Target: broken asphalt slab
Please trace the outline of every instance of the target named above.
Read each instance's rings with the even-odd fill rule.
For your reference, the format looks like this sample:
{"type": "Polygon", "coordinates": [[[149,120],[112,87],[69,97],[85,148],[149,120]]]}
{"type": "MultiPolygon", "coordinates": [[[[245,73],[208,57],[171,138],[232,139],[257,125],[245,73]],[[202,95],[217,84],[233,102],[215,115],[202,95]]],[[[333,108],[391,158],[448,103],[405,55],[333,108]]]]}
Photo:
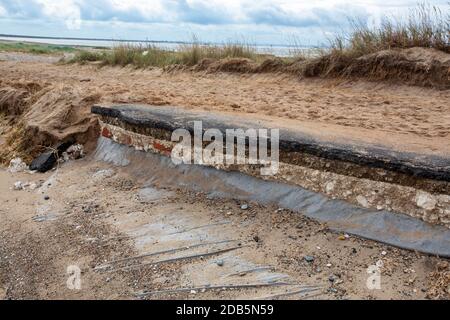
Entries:
{"type": "MultiPolygon", "coordinates": [[[[416,177],[450,182],[450,156],[439,154],[422,153],[396,150],[388,145],[365,143],[364,141],[348,140],[342,139],[338,141],[334,139],[314,135],[299,128],[285,127],[280,127],[280,139],[279,144],[280,152],[298,152],[332,160],[337,160],[373,168],[379,168],[416,177]]],[[[226,114],[187,110],[180,107],[165,106],[125,105],[103,106],[97,105],[92,107],[92,112],[105,117],[114,118],[127,125],[145,128],[161,129],[170,133],[177,129],[185,129],[193,133],[194,127],[194,121],[202,121],[203,131],[212,128],[218,129],[224,134],[226,129],[275,128],[270,122],[226,114]]]]}
{"type": "Polygon", "coordinates": [[[57,161],[58,157],[60,157],[62,153],[68,149],[75,141],[71,139],[61,143],[54,147],[52,151],[45,152],[40,155],[31,162],[30,166],[30,170],[39,172],[43,173],[48,171],[52,169],[55,165],[57,161]]]}

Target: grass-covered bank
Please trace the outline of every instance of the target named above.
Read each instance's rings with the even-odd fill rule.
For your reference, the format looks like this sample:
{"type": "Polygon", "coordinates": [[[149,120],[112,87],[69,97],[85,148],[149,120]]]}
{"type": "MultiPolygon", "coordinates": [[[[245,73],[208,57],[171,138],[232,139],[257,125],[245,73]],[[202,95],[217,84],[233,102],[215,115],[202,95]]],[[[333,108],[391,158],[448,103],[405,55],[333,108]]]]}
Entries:
{"type": "Polygon", "coordinates": [[[60,53],[75,52],[79,50],[70,46],[56,45],[48,44],[16,42],[2,41],[0,39],[0,51],[7,52],[18,52],[36,54],[56,54],[60,53]]]}
{"type": "Polygon", "coordinates": [[[73,57],[69,63],[86,63],[95,62],[100,65],[121,66],[133,66],[137,68],[155,67],[170,70],[182,69],[196,71],[254,73],[269,72],[288,73],[303,77],[326,77],[363,78],[377,80],[389,80],[429,87],[450,88],[450,61],[447,57],[450,53],[450,2],[447,10],[443,11],[435,7],[424,5],[416,6],[406,17],[385,17],[377,27],[370,27],[358,21],[351,21],[352,28],[345,34],[337,35],[331,39],[327,49],[315,50],[313,54],[294,48],[291,56],[282,58],[267,54],[261,54],[255,46],[245,43],[226,43],[222,45],[207,45],[195,40],[190,44],[183,44],[173,50],[164,49],[151,44],[146,45],[129,43],[121,43],[110,49],[84,49],[76,47],[21,43],[0,43],[0,50],[46,54],[66,52],[73,52],[73,57]]]}
{"type": "MultiPolygon", "coordinates": [[[[351,21],[352,28],[347,34],[335,36],[329,43],[329,49],[320,50],[320,58],[334,56],[350,58],[356,58],[385,50],[414,48],[412,47],[431,48],[450,54],[450,2],[448,10],[444,12],[436,7],[425,5],[420,5],[410,11],[408,16],[399,18],[385,17],[379,26],[370,28],[363,23],[356,21],[351,21]]],[[[72,62],[102,61],[105,65],[133,65],[137,67],[164,67],[172,65],[194,66],[198,64],[204,59],[212,59],[217,60],[231,58],[239,58],[248,59],[254,62],[261,63],[274,56],[259,54],[254,46],[244,43],[227,43],[223,45],[204,45],[194,39],[193,43],[180,45],[177,50],[169,51],[150,45],[121,44],[103,52],[95,51],[80,51],[72,62]]],[[[305,60],[309,58],[294,48],[295,55],[291,57],[280,59],[288,64],[300,60],[305,60]]]]}
{"type": "Polygon", "coordinates": [[[205,59],[210,59],[219,60],[229,58],[243,58],[258,62],[264,61],[269,55],[259,54],[254,46],[243,44],[205,45],[195,41],[191,44],[185,44],[181,45],[175,50],[166,50],[153,45],[131,44],[121,44],[114,46],[111,50],[97,51],[83,51],[78,53],[71,61],[80,63],[96,61],[100,61],[107,65],[117,65],[121,66],[132,65],[140,68],[151,67],[165,67],[173,65],[192,66],[196,65],[205,59]]]}
{"type": "Polygon", "coordinates": [[[411,9],[408,16],[396,18],[384,17],[378,27],[369,28],[367,25],[357,21],[351,21],[352,29],[350,33],[346,35],[336,36],[331,42],[331,53],[343,54],[354,57],[358,57],[380,51],[398,48],[403,49],[417,47],[437,49],[446,53],[450,53],[450,1],[445,12],[437,7],[422,4],[413,9],[411,9]]]}

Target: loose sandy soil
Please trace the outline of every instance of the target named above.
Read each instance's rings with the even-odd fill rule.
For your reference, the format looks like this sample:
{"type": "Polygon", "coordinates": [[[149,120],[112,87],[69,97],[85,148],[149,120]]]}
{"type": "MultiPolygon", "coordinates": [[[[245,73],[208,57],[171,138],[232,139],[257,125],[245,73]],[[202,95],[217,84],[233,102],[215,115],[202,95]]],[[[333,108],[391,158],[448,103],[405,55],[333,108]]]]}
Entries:
{"type": "MultiPolygon", "coordinates": [[[[448,263],[444,260],[330,232],[323,226],[290,212],[251,204],[248,210],[241,210],[242,203],[231,200],[209,200],[204,194],[192,194],[185,190],[161,190],[152,188],[121,171],[88,158],[63,164],[58,170],[46,174],[10,173],[0,168],[0,299],[73,299],[240,298],[331,299],[353,298],[374,299],[397,299],[448,298],[448,263]],[[368,267],[383,260],[381,290],[367,290],[368,267]],[[66,268],[72,265],[81,268],[81,290],[68,290],[66,268]],[[42,182],[42,187],[36,190],[12,191],[14,182],[42,182]],[[227,289],[223,287],[242,285],[266,284],[262,287],[227,289]]],[[[305,124],[321,132],[324,127],[354,137],[401,141],[426,152],[445,153],[449,152],[450,92],[411,87],[369,83],[340,83],[336,81],[300,80],[291,77],[272,75],[195,74],[186,72],[164,73],[160,70],[135,70],[128,68],[100,68],[96,66],[58,65],[27,59],[28,62],[0,61],[0,87],[45,89],[33,101],[36,108],[25,113],[26,120],[63,137],[79,126],[89,126],[91,104],[115,102],[171,105],[233,113],[252,117],[257,115],[282,124],[288,119],[299,126],[305,124]]]]}
{"type": "Polygon", "coordinates": [[[117,169],[88,158],[63,164],[58,170],[46,174],[12,173],[0,170],[0,218],[0,292],[5,299],[60,299],[73,298],[114,299],[233,298],[338,299],[349,298],[420,299],[431,293],[439,277],[428,277],[446,261],[351,237],[340,241],[340,235],[329,231],[323,226],[290,212],[251,204],[249,210],[242,210],[239,201],[210,200],[202,194],[194,194],[179,190],[160,190],[145,185],[117,169]],[[367,290],[367,268],[380,260],[384,263],[381,275],[381,290],[367,290]],[[81,290],[69,290],[66,284],[69,276],[66,272],[69,265],[77,265],[81,270],[81,290]],[[17,180],[43,184],[39,189],[14,191],[10,188],[17,180]],[[226,286],[262,283],[269,287],[225,290],[226,286]],[[110,261],[144,255],[148,256],[115,263],[110,261]],[[184,292],[154,292],[181,288],[188,290],[184,292]],[[150,296],[138,296],[143,292],[151,292],[150,296]],[[314,260],[309,262],[304,259],[311,255],[314,260]],[[290,285],[274,286],[277,282],[290,285]],[[205,255],[191,258],[185,258],[193,255],[205,255]]]}
{"type": "MultiPolygon", "coordinates": [[[[448,140],[450,136],[450,92],[424,88],[378,83],[359,82],[353,83],[331,80],[297,79],[293,77],[270,74],[243,75],[233,74],[211,74],[184,72],[165,73],[158,69],[150,70],[72,65],[57,65],[40,62],[30,62],[0,61],[1,74],[0,87],[25,88],[36,84],[45,87],[46,99],[53,99],[55,113],[70,113],[69,118],[64,120],[71,121],[77,111],[57,109],[58,105],[70,103],[88,113],[92,103],[137,103],[159,105],[174,105],[189,108],[233,113],[240,116],[263,117],[269,122],[314,130],[318,133],[328,132],[328,135],[369,140],[373,143],[386,143],[398,147],[402,145],[413,151],[450,154],[448,140]]],[[[63,130],[39,114],[44,109],[39,109],[38,114],[31,114],[31,122],[36,117],[41,126],[43,118],[48,126],[53,125],[55,134],[63,130]]],[[[72,121],[72,129],[77,121],[72,121]]]]}

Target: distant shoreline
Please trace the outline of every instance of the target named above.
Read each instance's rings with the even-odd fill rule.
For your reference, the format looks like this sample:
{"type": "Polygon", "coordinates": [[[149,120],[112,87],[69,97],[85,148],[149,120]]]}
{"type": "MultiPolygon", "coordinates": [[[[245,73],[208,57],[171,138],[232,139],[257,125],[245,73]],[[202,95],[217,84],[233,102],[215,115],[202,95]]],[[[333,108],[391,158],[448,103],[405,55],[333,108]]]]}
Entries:
{"type": "MultiPolygon", "coordinates": [[[[58,40],[81,41],[91,41],[114,42],[137,43],[150,43],[181,44],[191,44],[194,42],[186,41],[160,40],[149,40],[125,39],[103,38],[94,38],[72,37],[65,37],[43,36],[20,35],[8,34],[0,34],[0,38],[21,38],[28,39],[51,40],[58,40]]],[[[296,48],[301,47],[306,49],[317,48],[321,46],[290,45],[288,44],[249,44],[250,46],[261,47],[268,47],[291,48],[296,48]]],[[[219,42],[199,42],[200,44],[205,45],[219,45],[224,44],[219,42]]]]}

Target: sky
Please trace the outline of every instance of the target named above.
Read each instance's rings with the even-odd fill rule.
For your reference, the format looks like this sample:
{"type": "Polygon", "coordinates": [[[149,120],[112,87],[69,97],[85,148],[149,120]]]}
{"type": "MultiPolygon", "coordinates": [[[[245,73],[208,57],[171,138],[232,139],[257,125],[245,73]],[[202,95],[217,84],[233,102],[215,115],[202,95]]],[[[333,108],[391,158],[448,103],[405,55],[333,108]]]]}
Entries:
{"type": "MultiPolygon", "coordinates": [[[[14,34],[40,36],[84,37],[91,38],[151,40],[188,41],[195,35],[199,40],[207,42],[244,42],[254,44],[301,44],[309,46],[321,45],[336,32],[345,32],[349,18],[356,19],[368,24],[377,24],[383,15],[405,15],[410,8],[417,5],[417,0],[230,0],[70,0],[0,0],[0,34],[14,34]]],[[[428,4],[441,7],[445,11],[450,9],[449,0],[429,0],[428,4]]]]}

